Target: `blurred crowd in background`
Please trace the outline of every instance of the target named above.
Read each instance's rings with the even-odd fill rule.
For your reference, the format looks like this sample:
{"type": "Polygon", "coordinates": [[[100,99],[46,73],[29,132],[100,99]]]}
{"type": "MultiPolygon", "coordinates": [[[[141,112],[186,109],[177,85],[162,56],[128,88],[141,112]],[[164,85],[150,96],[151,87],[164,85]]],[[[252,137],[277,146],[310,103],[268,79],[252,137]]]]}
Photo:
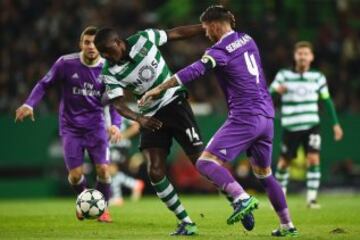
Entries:
{"type": "MultiPolygon", "coordinates": [[[[56,60],[60,55],[78,51],[79,36],[83,28],[89,25],[116,27],[124,38],[139,30],[152,27],[165,29],[187,24],[199,23],[199,14],[211,4],[222,4],[235,14],[237,22],[236,30],[248,32],[257,42],[260,50],[267,79],[269,84],[279,69],[292,66],[292,47],[297,40],[309,40],[314,44],[316,57],[314,67],[325,73],[337,110],[341,112],[360,113],[360,1],[350,0],[231,0],[214,1],[204,0],[199,1],[183,0],[115,0],[68,0],[64,1],[48,0],[0,0],[0,114],[11,114],[24,100],[34,85],[56,60]]],[[[193,39],[170,43],[161,49],[173,72],[198,59],[211,44],[203,35],[193,39]]],[[[189,85],[191,100],[195,102],[210,102],[217,109],[223,109],[223,102],[219,102],[221,94],[213,74],[209,74],[202,79],[189,85]]],[[[58,88],[52,88],[38,108],[40,115],[57,112],[59,96],[58,88]]]]}

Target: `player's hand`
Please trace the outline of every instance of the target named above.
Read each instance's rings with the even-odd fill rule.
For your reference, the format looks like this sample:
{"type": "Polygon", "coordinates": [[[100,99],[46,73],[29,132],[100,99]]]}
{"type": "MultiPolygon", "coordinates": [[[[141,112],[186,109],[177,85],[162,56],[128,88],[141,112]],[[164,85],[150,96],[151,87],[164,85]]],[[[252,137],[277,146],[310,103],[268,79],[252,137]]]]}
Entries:
{"type": "Polygon", "coordinates": [[[142,98],[140,99],[138,103],[140,107],[143,107],[149,104],[152,100],[157,98],[161,93],[161,90],[157,87],[155,87],[144,94],[142,98]]]}
{"type": "Polygon", "coordinates": [[[117,126],[113,125],[111,126],[107,129],[109,137],[111,143],[118,143],[121,139],[121,134],[120,130],[117,126]]]}
{"type": "Polygon", "coordinates": [[[279,85],[277,89],[276,90],[277,93],[281,95],[287,92],[287,90],[286,86],[282,85],[279,85]]]}
{"type": "Polygon", "coordinates": [[[31,117],[29,118],[33,121],[35,121],[33,110],[33,109],[25,105],[21,105],[16,111],[15,122],[19,121],[21,122],[27,117],[31,117]]]}
{"type": "Polygon", "coordinates": [[[159,130],[162,127],[163,123],[159,120],[153,117],[141,116],[139,116],[136,121],[143,127],[147,129],[149,129],[153,131],[159,130]]]}
{"type": "Polygon", "coordinates": [[[334,137],[335,141],[340,141],[343,137],[343,131],[340,125],[339,124],[335,124],[337,125],[334,125],[333,129],[334,133],[334,137]]]}

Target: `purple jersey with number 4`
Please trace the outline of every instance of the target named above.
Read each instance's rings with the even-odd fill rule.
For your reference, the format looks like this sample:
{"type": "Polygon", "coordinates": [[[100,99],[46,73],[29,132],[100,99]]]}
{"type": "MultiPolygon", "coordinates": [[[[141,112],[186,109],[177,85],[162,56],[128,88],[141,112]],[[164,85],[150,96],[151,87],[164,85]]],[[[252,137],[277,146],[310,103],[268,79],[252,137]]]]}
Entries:
{"type": "Polygon", "coordinates": [[[264,74],[262,68],[259,52],[255,42],[249,35],[232,31],[222,37],[219,41],[206,51],[202,59],[179,71],[176,75],[182,85],[204,74],[207,69],[214,68],[216,76],[225,96],[229,110],[229,115],[262,115],[268,117],[274,117],[274,112],[272,100],[267,88],[264,74]]]}
{"type": "Polygon", "coordinates": [[[214,69],[216,75],[219,83],[223,91],[227,102],[229,113],[228,119],[215,134],[208,144],[205,151],[210,152],[225,161],[233,160],[236,156],[245,151],[253,157],[253,164],[262,167],[269,167],[271,163],[274,109],[270,94],[267,87],[258,49],[254,40],[248,34],[231,31],[223,36],[219,41],[206,51],[202,59],[183,69],[177,72],[175,76],[180,84],[184,84],[202,75],[209,69],[214,69]]]}

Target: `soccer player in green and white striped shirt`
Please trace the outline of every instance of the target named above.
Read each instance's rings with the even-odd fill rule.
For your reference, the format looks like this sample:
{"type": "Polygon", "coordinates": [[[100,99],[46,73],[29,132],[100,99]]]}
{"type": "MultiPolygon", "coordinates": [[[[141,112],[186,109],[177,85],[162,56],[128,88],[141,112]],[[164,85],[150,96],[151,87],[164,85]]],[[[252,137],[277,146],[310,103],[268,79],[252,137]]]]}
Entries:
{"type": "Polygon", "coordinates": [[[319,71],[310,70],[311,63],[314,59],[312,44],[306,41],[302,41],[295,44],[294,53],[295,69],[284,69],[279,71],[270,87],[271,94],[281,94],[281,124],[283,129],[281,155],[277,167],[276,177],[282,186],[284,192],[286,192],[289,176],[288,169],[290,161],[296,157],[298,148],[301,144],[306,152],[307,164],[307,203],[309,208],[319,208],[320,206],[317,202],[317,194],[320,183],[321,172],[320,171],[320,155],[321,137],[319,131],[320,120],[318,102],[322,100],[330,113],[333,121],[333,125],[334,137],[336,141],[341,140],[343,132],[338,120],[334,106],[330,96],[325,76],[319,71]]]}
{"type": "Polygon", "coordinates": [[[139,106],[140,113],[135,112],[128,108],[123,99],[123,90],[129,90],[138,100],[147,91],[169,80],[172,75],[158,47],[169,41],[191,37],[205,32],[200,25],[192,25],[166,30],[148,29],[144,31],[140,31],[123,41],[113,28],[104,28],[98,31],[95,40],[96,46],[100,53],[106,60],[100,78],[106,83],[106,95],[119,113],[126,118],[136,121],[141,125],[140,134],[140,148],[148,162],[148,174],[152,184],[158,196],[176,216],[180,222],[177,229],[172,235],[192,235],[196,233],[197,229],[181,203],[174,188],[166,176],[166,159],[174,137],[194,164],[203,150],[203,143],[192,111],[186,99],[187,92],[181,86],[165,91],[159,98],[155,99],[145,106],[139,106]]]}

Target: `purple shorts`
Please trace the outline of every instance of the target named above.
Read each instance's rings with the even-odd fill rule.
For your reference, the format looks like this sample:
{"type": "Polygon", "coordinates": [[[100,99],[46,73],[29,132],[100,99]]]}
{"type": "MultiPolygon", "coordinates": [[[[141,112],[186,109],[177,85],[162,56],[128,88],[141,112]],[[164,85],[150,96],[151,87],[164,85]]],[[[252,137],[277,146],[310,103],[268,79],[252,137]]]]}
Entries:
{"type": "Polygon", "coordinates": [[[252,157],[252,164],[264,168],[271,166],[272,153],[273,127],[273,118],[269,118],[261,115],[250,115],[246,116],[233,116],[226,120],[226,121],[209,142],[205,150],[215,155],[224,161],[230,161],[236,158],[240,154],[246,151],[248,155],[252,157]]]}
{"type": "Polygon", "coordinates": [[[90,158],[94,164],[108,164],[109,160],[108,137],[105,129],[101,129],[93,131],[82,134],[66,133],[62,133],[62,140],[64,156],[65,163],[68,170],[70,170],[80,166],[84,163],[84,151],[87,150],[90,158]]]}

